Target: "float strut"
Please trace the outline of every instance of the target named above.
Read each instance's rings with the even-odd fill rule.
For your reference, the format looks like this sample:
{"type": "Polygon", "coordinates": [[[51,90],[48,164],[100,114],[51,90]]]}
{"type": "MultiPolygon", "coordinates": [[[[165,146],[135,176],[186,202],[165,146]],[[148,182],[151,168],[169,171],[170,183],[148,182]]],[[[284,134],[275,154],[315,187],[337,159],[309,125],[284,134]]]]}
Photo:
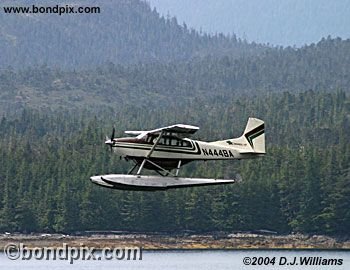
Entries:
{"type": "Polygon", "coordinates": [[[179,171],[181,164],[181,160],[179,160],[178,163],[176,171],[175,176],[178,176],[179,171]]]}

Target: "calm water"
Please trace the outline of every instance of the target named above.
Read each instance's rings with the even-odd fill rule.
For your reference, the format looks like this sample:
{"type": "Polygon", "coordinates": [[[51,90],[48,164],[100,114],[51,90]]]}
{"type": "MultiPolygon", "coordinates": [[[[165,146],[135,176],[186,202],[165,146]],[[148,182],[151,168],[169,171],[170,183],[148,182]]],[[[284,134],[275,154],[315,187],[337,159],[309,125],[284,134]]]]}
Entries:
{"type": "Polygon", "coordinates": [[[350,251],[221,251],[217,251],[147,251],[143,251],[142,256],[142,260],[132,261],[105,260],[97,261],[74,261],[73,265],[66,261],[39,261],[34,259],[30,260],[20,260],[13,261],[8,259],[4,253],[0,253],[0,269],[12,270],[13,269],[24,270],[28,269],[43,270],[51,269],[55,270],[62,269],[101,269],[125,269],[129,270],[134,269],[149,269],[153,270],[176,269],[182,270],[193,269],[207,270],[246,269],[252,270],[256,269],[263,270],[269,269],[318,270],[326,270],[330,269],[341,270],[346,270],[350,269],[350,251]],[[282,264],[285,259],[280,259],[283,257],[293,262],[295,256],[298,262],[300,258],[309,257],[322,257],[322,259],[343,259],[342,265],[330,266],[322,266],[278,265],[280,260],[282,264]],[[244,265],[242,260],[246,257],[263,257],[276,258],[276,262],[274,266],[250,265],[244,265]]]}

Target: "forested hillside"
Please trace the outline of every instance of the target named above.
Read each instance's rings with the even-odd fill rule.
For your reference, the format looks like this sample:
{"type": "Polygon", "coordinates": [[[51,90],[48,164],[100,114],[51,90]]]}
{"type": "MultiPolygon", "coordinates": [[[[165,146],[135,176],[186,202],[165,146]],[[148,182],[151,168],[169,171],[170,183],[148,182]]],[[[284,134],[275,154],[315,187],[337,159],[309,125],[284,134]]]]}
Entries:
{"type": "Polygon", "coordinates": [[[265,229],[274,230],[281,233],[296,232],[348,235],[350,224],[350,167],[350,123],[349,118],[350,100],[344,92],[322,93],[309,91],[300,93],[269,94],[254,99],[247,97],[228,99],[213,98],[210,104],[199,99],[190,107],[180,104],[170,105],[166,108],[141,108],[120,104],[114,111],[107,109],[96,117],[91,117],[88,111],[75,116],[62,112],[46,114],[25,109],[20,115],[3,117],[0,123],[0,231],[30,231],[67,232],[81,230],[92,230],[172,231],[191,230],[198,232],[223,230],[227,231],[265,229]],[[182,174],[189,176],[218,177],[230,178],[238,172],[243,176],[243,183],[227,186],[191,188],[162,192],[131,192],[106,189],[92,184],[89,180],[90,175],[126,172],[129,164],[116,158],[103,143],[105,135],[110,133],[112,124],[116,125],[120,136],[123,130],[149,128],[177,122],[184,122],[201,126],[198,136],[202,139],[213,140],[238,136],[242,131],[249,115],[266,120],[267,156],[259,159],[228,162],[211,162],[186,165],[182,174]]]}
{"type": "MultiPolygon", "coordinates": [[[[180,25],[174,17],[161,17],[156,10],[152,10],[147,2],[136,0],[100,0],[73,0],[68,3],[73,6],[94,7],[100,7],[100,14],[64,14],[60,16],[56,14],[7,14],[1,10],[0,15],[0,68],[11,66],[17,68],[39,65],[73,69],[95,66],[110,62],[117,64],[144,63],[180,61],[186,61],[194,57],[200,57],[208,55],[222,55],[229,54],[235,57],[256,54],[263,50],[265,46],[247,43],[239,40],[235,36],[229,37],[219,34],[212,35],[202,34],[184,25],[180,25]]],[[[54,6],[58,4],[64,7],[68,2],[62,0],[50,1],[13,1],[1,1],[0,7],[17,6],[54,6]]]]}
{"type": "MultiPolygon", "coordinates": [[[[97,5],[101,7],[101,14],[68,16],[0,13],[0,231],[43,232],[71,232],[85,230],[177,231],[191,230],[196,232],[268,229],[281,233],[296,232],[349,236],[350,220],[350,83],[350,40],[324,38],[317,43],[299,48],[274,48],[242,41],[233,36],[213,35],[198,32],[178,23],[175,18],[163,18],[145,2],[136,0],[114,1],[110,0],[94,1],[72,0],[75,5],[97,5]],[[88,180],[91,175],[126,172],[130,164],[110,154],[103,142],[115,124],[120,136],[124,130],[156,128],[174,123],[186,123],[200,126],[199,138],[203,140],[216,140],[240,136],[248,117],[257,117],[266,121],[267,156],[253,161],[191,163],[185,166],[182,175],[189,176],[230,178],[239,172],[243,178],[243,183],[227,186],[191,188],[161,192],[135,192],[108,190],[94,185],[88,180]]],[[[9,1],[2,1],[0,5],[56,4],[61,1],[9,1]]]]}
{"type": "Polygon", "coordinates": [[[210,104],[215,97],[225,98],[238,97],[242,94],[260,94],[268,92],[280,92],[289,91],[294,92],[310,90],[335,92],[338,88],[349,93],[350,67],[350,40],[332,39],[324,39],[318,43],[298,49],[287,48],[270,50],[258,56],[236,59],[231,56],[219,57],[209,57],[193,60],[186,63],[148,64],[127,67],[120,65],[111,64],[87,71],[80,71],[70,72],[47,67],[30,68],[20,71],[6,69],[0,72],[0,112],[17,110],[27,107],[46,109],[82,109],[88,106],[94,111],[101,108],[112,107],[118,107],[122,104],[129,104],[137,107],[162,106],[167,106],[181,103],[192,104],[195,100],[200,99],[210,104]]]}

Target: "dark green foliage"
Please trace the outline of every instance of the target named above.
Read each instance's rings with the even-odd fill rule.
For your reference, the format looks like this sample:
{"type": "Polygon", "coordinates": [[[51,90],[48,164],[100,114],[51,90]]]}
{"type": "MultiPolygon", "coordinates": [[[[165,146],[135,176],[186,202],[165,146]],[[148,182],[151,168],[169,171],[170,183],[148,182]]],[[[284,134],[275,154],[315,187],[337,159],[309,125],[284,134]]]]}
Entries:
{"type": "MultiPolygon", "coordinates": [[[[270,48],[237,40],[235,36],[201,34],[178,24],[175,18],[163,18],[145,2],[134,0],[118,1],[105,0],[96,2],[102,9],[102,15],[65,16],[41,15],[36,16],[0,15],[0,207],[0,231],[33,231],[66,232],[85,230],[180,231],[189,230],[201,232],[269,229],[283,233],[294,231],[310,233],[349,235],[350,219],[350,127],[349,72],[350,40],[328,38],[301,48],[270,48]],[[94,185],[88,180],[91,175],[126,172],[130,164],[110,154],[103,142],[114,124],[120,137],[123,130],[154,128],[175,123],[187,123],[201,126],[198,139],[213,140],[236,137],[240,135],[249,116],[258,117],[266,121],[267,156],[260,159],[229,162],[206,162],[190,163],[183,168],[182,174],[187,176],[231,178],[238,172],[243,176],[243,183],[231,186],[206,187],[150,193],[109,190],[94,185]]],[[[87,1],[75,0],[79,6],[87,1]]],[[[44,1],[48,4],[58,1],[44,1]]]]}
{"type": "Polygon", "coordinates": [[[120,105],[115,111],[107,110],[93,117],[93,112],[72,115],[68,113],[44,113],[28,110],[16,115],[6,115],[0,122],[0,231],[35,231],[66,232],[87,230],[177,231],[181,230],[208,231],[227,231],[269,229],[284,233],[292,231],[347,235],[350,222],[350,205],[349,166],[350,162],[349,99],[344,92],[322,93],[309,91],[297,94],[286,93],[265,95],[256,98],[244,97],[223,100],[219,98],[212,99],[211,106],[204,100],[198,99],[191,108],[184,104],[170,105],[166,108],[137,108],[120,105]],[[116,125],[120,137],[123,130],[153,128],[166,124],[181,122],[199,125],[201,129],[196,135],[206,140],[228,138],[240,135],[249,116],[260,117],[266,121],[267,156],[259,159],[228,162],[203,162],[188,164],[183,168],[182,175],[205,177],[234,177],[238,171],[243,177],[243,183],[230,186],[203,187],[163,192],[136,192],[111,190],[93,185],[88,179],[92,175],[111,173],[125,173],[130,165],[111,154],[103,143],[105,134],[110,135],[112,123],[116,125]]]}

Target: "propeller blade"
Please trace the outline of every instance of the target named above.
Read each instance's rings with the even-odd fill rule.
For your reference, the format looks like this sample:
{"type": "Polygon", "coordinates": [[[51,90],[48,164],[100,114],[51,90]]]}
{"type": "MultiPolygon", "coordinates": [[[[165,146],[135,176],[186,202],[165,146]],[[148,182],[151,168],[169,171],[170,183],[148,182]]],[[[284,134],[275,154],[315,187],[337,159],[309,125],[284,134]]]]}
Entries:
{"type": "Polygon", "coordinates": [[[115,136],[115,127],[113,127],[112,134],[110,140],[106,135],[106,141],[105,143],[109,145],[111,153],[113,150],[114,149],[112,149],[115,136]]]}
{"type": "Polygon", "coordinates": [[[111,137],[111,141],[113,141],[115,136],[115,127],[113,127],[113,129],[111,137]]]}

